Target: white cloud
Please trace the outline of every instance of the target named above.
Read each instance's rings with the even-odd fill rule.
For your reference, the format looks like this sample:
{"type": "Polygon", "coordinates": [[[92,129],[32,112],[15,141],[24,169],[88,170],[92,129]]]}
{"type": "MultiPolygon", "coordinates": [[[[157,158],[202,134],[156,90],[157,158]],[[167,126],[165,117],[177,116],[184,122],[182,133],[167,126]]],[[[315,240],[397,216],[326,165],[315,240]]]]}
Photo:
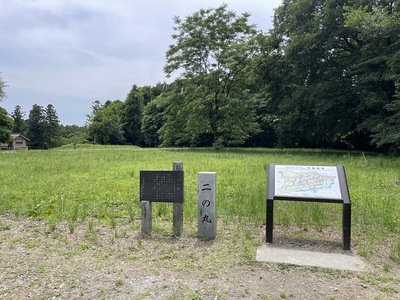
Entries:
{"type": "Polygon", "coordinates": [[[257,24],[258,28],[266,31],[271,25],[273,10],[280,4],[280,0],[267,1],[263,0],[236,0],[216,2],[212,0],[196,1],[171,0],[167,1],[151,0],[144,1],[132,0],[57,0],[0,0],[0,39],[2,43],[0,50],[0,71],[4,80],[10,85],[7,89],[8,98],[0,104],[11,112],[18,103],[28,112],[33,104],[46,105],[50,103],[54,105],[63,124],[84,124],[85,114],[89,113],[92,101],[99,100],[103,102],[107,100],[124,99],[129,92],[132,85],[154,85],[165,80],[163,69],[165,61],[165,53],[172,42],[171,38],[174,16],[187,17],[202,8],[219,7],[223,2],[228,3],[228,9],[233,10],[239,14],[246,12],[251,13],[250,22],[257,24]]]}

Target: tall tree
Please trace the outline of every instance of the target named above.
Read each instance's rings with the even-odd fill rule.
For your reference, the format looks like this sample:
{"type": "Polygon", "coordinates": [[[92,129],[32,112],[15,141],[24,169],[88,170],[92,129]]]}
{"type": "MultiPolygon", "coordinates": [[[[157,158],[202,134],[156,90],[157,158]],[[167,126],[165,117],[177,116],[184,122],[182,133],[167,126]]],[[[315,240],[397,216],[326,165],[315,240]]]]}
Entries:
{"type": "Polygon", "coordinates": [[[122,117],[122,121],[124,124],[123,128],[125,141],[130,144],[136,145],[140,145],[142,141],[141,126],[142,118],[143,102],[143,98],[138,87],[135,84],[130,91],[125,100],[123,113],[122,117]]]}
{"type": "Polygon", "coordinates": [[[374,134],[371,142],[384,149],[400,152],[400,67],[400,1],[389,1],[368,1],[357,7],[351,7],[345,16],[345,25],[354,31],[354,36],[351,41],[357,50],[352,57],[354,65],[351,69],[354,79],[354,87],[362,99],[358,109],[367,114],[369,118],[362,120],[359,127],[374,134]]]}
{"type": "Polygon", "coordinates": [[[11,132],[13,125],[13,121],[8,115],[7,111],[3,108],[0,107],[0,143],[9,143],[11,140],[11,132]]]}
{"type": "Polygon", "coordinates": [[[175,80],[172,84],[170,90],[162,94],[146,106],[142,130],[148,142],[151,141],[155,144],[171,145],[178,146],[199,145],[198,137],[190,134],[190,131],[184,129],[186,125],[188,113],[188,105],[185,105],[184,97],[184,93],[180,92],[183,88],[183,82],[180,80],[175,80]],[[150,115],[151,110],[154,112],[150,115]]]}
{"type": "Polygon", "coordinates": [[[97,101],[93,107],[93,111],[92,115],[88,119],[88,131],[89,139],[96,143],[101,144],[122,144],[125,142],[123,134],[123,124],[121,120],[121,115],[123,114],[123,110],[124,106],[123,102],[118,100],[114,101],[108,101],[103,105],[97,101]]]}
{"type": "Polygon", "coordinates": [[[141,131],[143,136],[144,145],[147,146],[156,147],[160,144],[159,131],[163,124],[163,110],[164,109],[160,108],[158,97],[156,99],[148,103],[145,107],[143,112],[142,125],[141,131]]]}
{"type": "Polygon", "coordinates": [[[30,143],[30,148],[35,149],[47,149],[47,145],[45,139],[45,113],[43,107],[39,105],[35,104],[31,108],[27,122],[27,129],[26,133],[31,142],[30,143]]]}
{"type": "MultiPolygon", "coordinates": [[[[164,70],[168,76],[177,71],[182,71],[179,78],[184,83],[181,90],[176,91],[177,97],[170,100],[179,101],[180,105],[173,105],[178,109],[177,114],[184,115],[185,120],[181,123],[173,122],[180,126],[178,130],[184,131],[186,143],[195,144],[203,137],[207,136],[211,138],[213,145],[217,147],[227,145],[240,145],[252,134],[258,130],[258,126],[255,120],[254,108],[251,97],[243,87],[247,77],[249,61],[258,51],[256,40],[257,32],[254,25],[248,25],[249,14],[245,13],[239,16],[234,12],[227,10],[227,5],[225,4],[215,9],[202,9],[183,20],[178,17],[174,18],[175,24],[174,29],[176,33],[172,36],[175,41],[169,48],[166,54],[167,61],[164,70]]],[[[166,118],[165,126],[172,127],[171,118],[166,118]]]]}
{"type": "MultiPolygon", "coordinates": [[[[0,107],[0,142],[6,143],[10,141],[11,139],[11,130],[13,125],[12,120],[12,119],[8,117],[8,114],[6,110],[0,107]]],[[[7,86],[5,82],[2,80],[1,73],[0,74],[0,102],[4,100],[6,96],[5,87],[7,86]]]]}
{"type": "Polygon", "coordinates": [[[389,70],[391,58],[397,52],[394,41],[398,40],[398,29],[375,36],[371,33],[363,36],[359,28],[369,19],[361,17],[359,10],[364,11],[367,15],[378,7],[385,12],[393,1],[300,0],[296,1],[284,0],[281,6],[276,10],[274,18],[274,27],[271,31],[260,68],[267,87],[266,92],[270,98],[268,105],[269,111],[274,114],[275,126],[281,146],[314,147],[339,147],[370,148],[371,136],[380,120],[384,120],[388,114],[387,105],[393,100],[394,90],[393,74],[389,70]]]}
{"type": "Polygon", "coordinates": [[[60,145],[61,132],[57,113],[53,105],[49,104],[45,109],[41,105],[34,104],[31,110],[30,109],[29,117],[26,123],[27,128],[26,133],[30,140],[30,147],[33,149],[46,149],[56,147],[60,145]]]}
{"type": "Polygon", "coordinates": [[[48,104],[46,108],[44,109],[45,117],[45,139],[46,147],[48,148],[52,148],[57,147],[61,145],[61,127],[60,127],[58,115],[53,105],[52,104],[48,104]]]}
{"type": "Polygon", "coordinates": [[[12,117],[14,121],[13,132],[18,133],[24,133],[25,129],[25,122],[24,117],[25,119],[25,113],[19,105],[17,105],[14,110],[11,114],[11,118],[12,117]]]}
{"type": "Polygon", "coordinates": [[[276,128],[281,146],[300,147],[330,147],[340,145],[348,133],[353,131],[356,126],[354,119],[354,106],[351,88],[351,77],[347,76],[348,72],[347,47],[346,43],[348,34],[343,24],[343,13],[345,1],[323,0],[306,1],[302,0],[296,2],[285,0],[281,6],[276,10],[270,42],[272,46],[267,55],[264,69],[268,75],[264,75],[268,80],[268,91],[272,97],[271,104],[276,116],[276,128]]]}
{"type": "Polygon", "coordinates": [[[2,78],[2,74],[0,72],[0,102],[1,102],[6,98],[6,94],[5,89],[7,86],[6,82],[4,82],[2,78]]]}

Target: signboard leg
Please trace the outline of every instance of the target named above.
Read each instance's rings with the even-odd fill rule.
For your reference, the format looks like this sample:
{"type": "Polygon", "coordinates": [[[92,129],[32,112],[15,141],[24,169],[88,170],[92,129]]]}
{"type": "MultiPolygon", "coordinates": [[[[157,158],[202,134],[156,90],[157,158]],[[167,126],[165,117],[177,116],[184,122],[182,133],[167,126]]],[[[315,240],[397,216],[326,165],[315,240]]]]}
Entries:
{"type": "Polygon", "coordinates": [[[182,234],[183,230],[183,203],[173,203],[173,235],[175,236],[179,236],[182,234]]]}
{"type": "MultiPolygon", "coordinates": [[[[175,236],[179,236],[182,234],[183,230],[183,203],[173,203],[173,235],[175,236]]],[[[183,162],[173,162],[173,171],[183,171],[183,162]]]]}
{"type": "Polygon", "coordinates": [[[267,199],[266,210],[266,242],[269,243],[273,243],[273,200],[271,199],[267,199]]]}
{"type": "Polygon", "coordinates": [[[342,232],[343,244],[343,250],[350,250],[351,236],[351,204],[349,203],[344,203],[343,206],[342,226],[343,234],[342,232]]]}
{"type": "Polygon", "coordinates": [[[152,202],[150,201],[141,201],[141,228],[142,234],[150,234],[152,230],[152,202]]]}

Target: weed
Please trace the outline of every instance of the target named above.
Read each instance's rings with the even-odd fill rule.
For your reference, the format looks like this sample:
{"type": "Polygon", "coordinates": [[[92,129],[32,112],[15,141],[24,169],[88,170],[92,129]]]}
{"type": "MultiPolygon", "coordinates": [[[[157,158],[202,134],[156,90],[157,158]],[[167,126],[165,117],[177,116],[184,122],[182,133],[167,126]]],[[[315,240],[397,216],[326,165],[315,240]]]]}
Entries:
{"type": "Polygon", "coordinates": [[[253,241],[245,240],[247,241],[243,242],[243,257],[244,261],[252,261],[254,256],[255,256],[256,250],[256,246],[253,241]]]}
{"type": "Polygon", "coordinates": [[[39,227],[33,227],[32,230],[32,232],[36,232],[37,233],[41,231],[41,228],[39,227]]]}
{"type": "Polygon", "coordinates": [[[16,238],[15,238],[11,240],[11,243],[15,245],[16,244],[20,243],[24,241],[24,239],[20,237],[16,238]]]}
{"type": "Polygon", "coordinates": [[[118,287],[122,286],[124,283],[122,280],[118,280],[115,282],[115,286],[118,287]]]}
{"type": "Polygon", "coordinates": [[[70,220],[74,222],[76,222],[78,220],[79,210],[79,206],[76,204],[75,204],[72,209],[71,212],[70,220]]]}
{"type": "Polygon", "coordinates": [[[88,230],[92,232],[94,229],[94,223],[91,219],[88,223],[88,230]]]}
{"type": "Polygon", "coordinates": [[[72,220],[68,222],[68,225],[69,233],[72,234],[75,232],[75,221],[72,220]]]}
{"type": "Polygon", "coordinates": [[[56,220],[52,219],[51,218],[48,222],[48,224],[50,232],[54,232],[56,230],[57,222],[56,220]]]}
{"type": "Polygon", "coordinates": [[[127,258],[132,261],[134,261],[138,259],[139,258],[135,255],[128,255],[128,257],[127,258]]]}
{"type": "Polygon", "coordinates": [[[198,294],[196,293],[191,296],[191,300],[202,300],[201,296],[198,294]]]}
{"type": "Polygon", "coordinates": [[[140,249],[141,249],[143,245],[143,241],[141,238],[137,240],[137,248],[140,249]]]}
{"type": "Polygon", "coordinates": [[[26,247],[29,249],[35,248],[39,246],[40,244],[40,242],[38,241],[29,241],[26,243],[26,247]]]}
{"type": "Polygon", "coordinates": [[[244,235],[246,240],[251,240],[253,239],[253,235],[251,231],[248,229],[246,229],[244,235]]]}
{"type": "Polygon", "coordinates": [[[369,258],[373,252],[373,250],[372,250],[370,245],[364,244],[362,244],[358,250],[358,255],[363,256],[361,257],[369,258]]]}
{"type": "Polygon", "coordinates": [[[241,292],[240,296],[242,297],[240,298],[247,298],[250,292],[250,290],[246,288],[245,290],[241,292]]]}
{"type": "Polygon", "coordinates": [[[39,264],[38,266],[38,270],[41,274],[42,273],[46,270],[46,266],[43,264],[39,264]]]}
{"type": "Polygon", "coordinates": [[[271,300],[274,299],[265,294],[260,294],[259,296],[261,300],[271,300]]]}
{"type": "Polygon", "coordinates": [[[176,258],[177,254],[175,250],[172,247],[168,249],[166,253],[162,258],[161,256],[161,260],[174,260],[172,259],[176,258]]]}
{"type": "Polygon", "coordinates": [[[218,276],[216,272],[212,270],[211,270],[208,275],[209,280],[210,279],[214,279],[218,278],[218,276]]]}
{"type": "Polygon", "coordinates": [[[119,230],[121,231],[115,230],[114,234],[115,238],[128,238],[129,236],[126,230],[119,230]]]}
{"type": "Polygon", "coordinates": [[[111,228],[115,229],[116,228],[116,224],[115,217],[111,216],[110,219],[110,224],[111,228]]]}
{"type": "Polygon", "coordinates": [[[11,226],[9,224],[5,223],[0,223],[0,231],[10,230],[11,226]]]}
{"type": "Polygon", "coordinates": [[[95,229],[94,228],[94,224],[92,220],[91,219],[88,223],[88,229],[85,233],[86,238],[92,243],[94,244],[98,244],[98,235],[95,229]]]}
{"type": "Polygon", "coordinates": [[[128,213],[130,221],[131,222],[133,223],[135,219],[135,210],[134,212],[133,208],[129,208],[128,211],[128,213]]]}
{"type": "Polygon", "coordinates": [[[91,248],[90,244],[85,242],[86,243],[82,243],[80,246],[81,249],[84,250],[89,250],[91,248]]]}
{"type": "Polygon", "coordinates": [[[68,240],[67,236],[66,236],[62,234],[60,234],[56,232],[53,233],[53,238],[54,238],[65,244],[69,243],[68,242],[68,240]]]}
{"type": "Polygon", "coordinates": [[[384,264],[383,271],[385,272],[389,272],[390,270],[390,266],[388,264],[384,264]]]}
{"type": "Polygon", "coordinates": [[[393,247],[392,245],[392,248],[390,252],[390,256],[389,257],[394,261],[399,264],[400,264],[400,241],[397,241],[393,247]]]}
{"type": "Polygon", "coordinates": [[[386,293],[389,294],[398,294],[399,292],[400,291],[392,287],[388,286],[384,286],[380,288],[381,291],[386,293]]]}

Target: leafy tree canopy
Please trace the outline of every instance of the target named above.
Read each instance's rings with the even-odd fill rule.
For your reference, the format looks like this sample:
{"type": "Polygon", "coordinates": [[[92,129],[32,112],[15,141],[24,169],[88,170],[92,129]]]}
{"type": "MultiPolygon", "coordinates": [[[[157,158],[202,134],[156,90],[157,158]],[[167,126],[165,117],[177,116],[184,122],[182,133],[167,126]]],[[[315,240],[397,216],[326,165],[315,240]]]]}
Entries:
{"type": "Polygon", "coordinates": [[[49,104],[46,108],[36,104],[35,103],[30,111],[29,117],[26,123],[27,128],[25,133],[30,140],[30,148],[35,149],[46,149],[56,147],[61,145],[60,138],[60,127],[57,113],[53,105],[49,104]]]}
{"type": "Polygon", "coordinates": [[[89,116],[89,120],[88,131],[89,139],[96,143],[101,144],[123,144],[125,140],[123,134],[123,124],[121,120],[121,116],[123,112],[124,104],[120,100],[112,101],[108,100],[103,106],[98,100],[94,102],[92,115],[89,116]]]}
{"type": "MultiPolygon", "coordinates": [[[[379,146],[378,141],[382,142],[380,132],[389,125],[396,126],[396,121],[392,118],[396,113],[396,83],[399,77],[397,69],[399,48],[399,28],[398,1],[384,1],[304,0],[295,1],[285,0],[276,11],[274,18],[274,26],[266,40],[266,45],[258,68],[260,77],[265,79],[266,93],[270,98],[268,105],[270,112],[274,111],[275,127],[281,146],[302,147],[339,147],[370,148],[372,142],[379,146]],[[378,132],[373,140],[371,134],[378,132]]],[[[392,127],[391,133],[397,127],[392,127]]]]}
{"type": "MultiPolygon", "coordinates": [[[[196,144],[203,137],[209,136],[214,146],[233,145],[240,145],[253,133],[258,131],[258,125],[255,121],[254,110],[252,100],[245,88],[246,75],[249,71],[249,63],[258,50],[257,38],[258,33],[253,25],[248,24],[249,14],[245,13],[239,16],[234,12],[227,9],[227,5],[225,4],[215,9],[202,9],[183,20],[178,17],[174,18],[175,24],[174,29],[176,33],[172,36],[175,42],[166,53],[167,62],[164,69],[168,76],[177,71],[181,71],[174,97],[170,99],[171,104],[177,111],[173,112],[169,108],[170,112],[183,118],[182,122],[172,122],[170,117],[166,117],[166,127],[172,128],[174,123],[181,126],[174,131],[183,130],[182,142],[186,144],[196,144]],[[178,105],[172,103],[178,101],[178,105]]],[[[163,140],[165,144],[176,143],[171,140],[163,140]]]]}
{"type": "Polygon", "coordinates": [[[0,143],[9,143],[11,139],[11,132],[13,125],[13,121],[8,115],[7,111],[3,108],[0,107],[0,143]]]}

